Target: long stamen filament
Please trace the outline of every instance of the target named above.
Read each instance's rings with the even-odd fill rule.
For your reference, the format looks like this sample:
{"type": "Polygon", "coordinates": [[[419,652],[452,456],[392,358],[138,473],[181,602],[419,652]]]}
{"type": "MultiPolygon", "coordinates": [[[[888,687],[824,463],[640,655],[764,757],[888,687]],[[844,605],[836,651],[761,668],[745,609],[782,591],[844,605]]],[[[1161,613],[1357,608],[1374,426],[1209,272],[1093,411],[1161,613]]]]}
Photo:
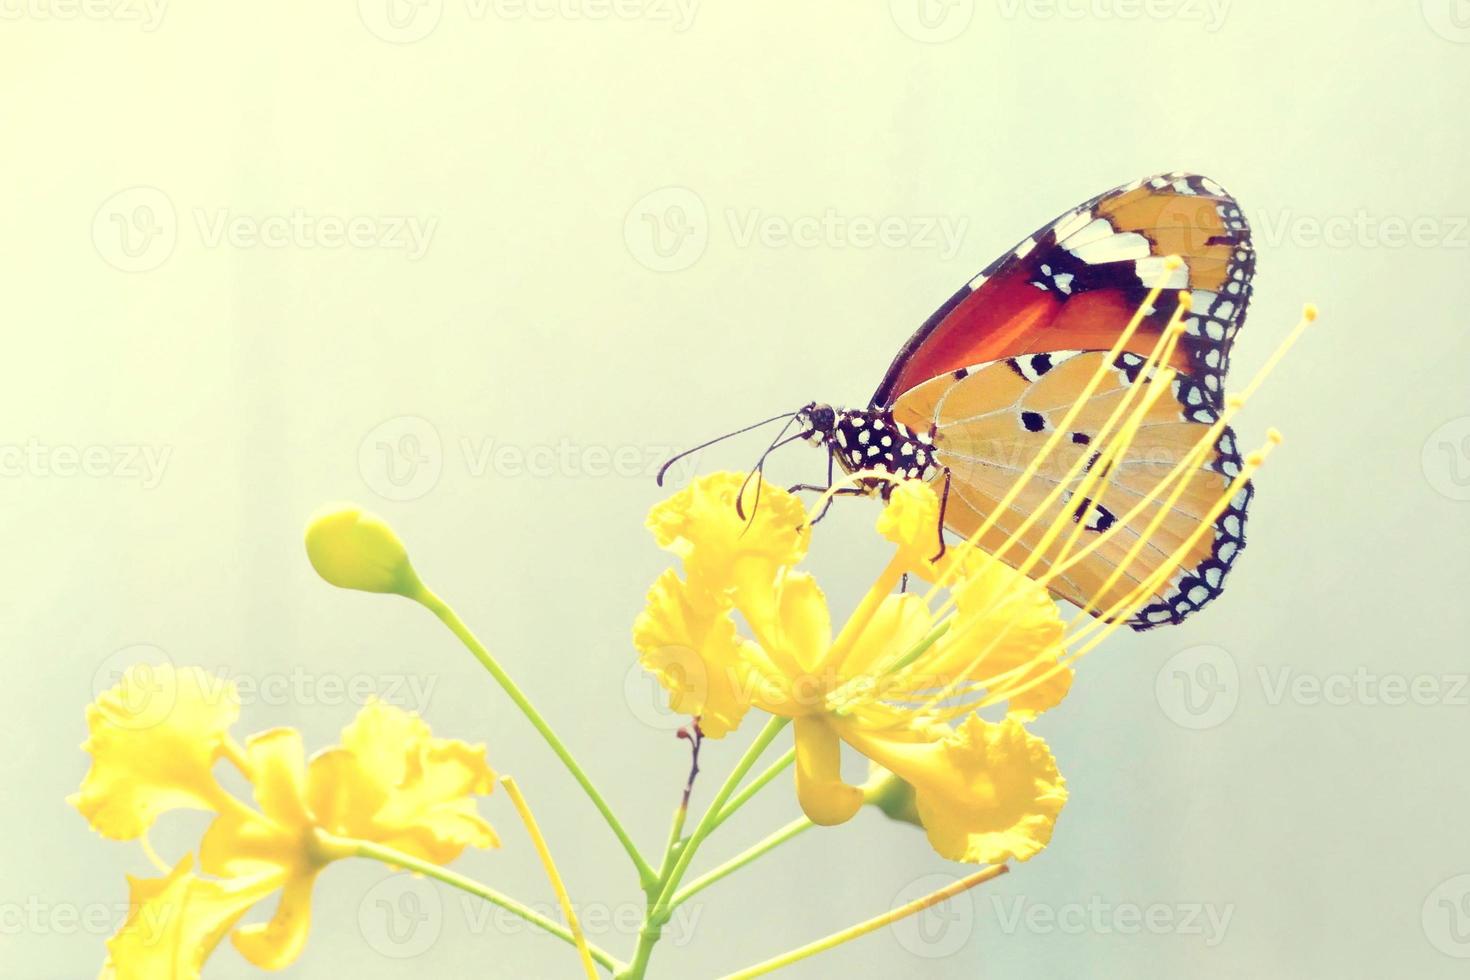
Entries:
{"type": "MultiPolygon", "coordinates": [[[[1146,361],[1139,376],[1148,383],[1130,387],[1101,430],[1099,438],[1105,441],[1096,462],[1083,476],[1083,481],[1070,499],[1086,495],[1102,471],[1111,469],[1114,460],[1125,455],[1142,423],[1165,392],[1170,390],[1177,372],[1170,367],[1153,374],[1153,368],[1170,357],[1182,331],[1179,319],[1189,303],[1181,301],[1170,323],[1146,361]],[[1125,413],[1129,413],[1116,437],[1110,438],[1112,430],[1125,413]],[[1141,404],[1135,409],[1132,404],[1139,388],[1143,389],[1141,404]]],[[[1008,621],[994,634],[964,669],[954,673],[948,684],[929,697],[926,707],[932,707],[953,694],[956,685],[974,674],[1010,631],[1014,621],[1008,621]]],[[[1081,474],[1087,457],[1083,455],[1076,460],[1066,476],[1020,529],[1012,535],[1007,543],[1013,543],[1037,517],[1052,506],[1070,484],[1081,474]]],[[[1066,527],[1065,518],[1058,514],[1052,521],[1042,539],[1017,569],[1018,574],[1027,575],[1066,527]]],[[[996,598],[991,607],[970,618],[966,625],[950,642],[960,642],[987,617],[1004,598],[1004,593],[996,598]]],[[[942,614],[956,601],[952,592],[941,607],[942,614]]],[[[1075,516],[1080,527],[1086,517],[1080,508],[1075,516]]]]}
{"type": "Polygon", "coordinates": [[[1067,657],[1061,658],[1045,672],[1015,687],[1005,687],[1003,682],[1010,677],[1023,676],[1041,661],[1035,660],[990,679],[992,692],[977,706],[983,708],[1021,696],[1035,687],[1045,683],[1061,671],[1069,668],[1124,624],[1168,579],[1204,534],[1213,531],[1214,522],[1264,462],[1272,448],[1280,442],[1279,434],[1273,431],[1266,445],[1249,455],[1241,472],[1220,496],[1188,539],[1152,574],[1128,595],[1066,640],[1066,644],[1074,648],[1067,657]]]}
{"type": "MultiPolygon", "coordinates": [[[[1145,299],[1113,344],[1102,364],[1090,379],[1061,421],[1052,432],[1041,449],[1011,486],[992,512],[968,538],[966,544],[973,547],[993,528],[998,516],[1009,508],[1045,463],[1084,406],[1091,398],[1112,368],[1112,363],[1125,347],[1143,321],[1154,308],[1165,286],[1162,282],[1150,289],[1145,299]]],[[[926,595],[926,601],[931,601],[940,589],[947,587],[952,580],[952,569],[939,577],[926,595]]],[[[1164,269],[1170,275],[1184,264],[1178,255],[1171,255],[1164,259],[1164,269]]]]}

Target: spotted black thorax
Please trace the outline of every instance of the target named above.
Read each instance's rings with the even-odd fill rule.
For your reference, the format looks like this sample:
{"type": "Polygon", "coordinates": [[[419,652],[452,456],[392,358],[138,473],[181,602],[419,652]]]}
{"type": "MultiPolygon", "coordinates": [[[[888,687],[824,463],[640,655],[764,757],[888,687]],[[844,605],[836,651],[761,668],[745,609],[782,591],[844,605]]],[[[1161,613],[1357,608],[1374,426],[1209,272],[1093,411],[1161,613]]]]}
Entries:
{"type": "MultiPolygon", "coordinates": [[[[930,434],[918,432],[894,420],[892,413],[880,409],[858,410],[839,410],[827,405],[813,404],[799,412],[800,421],[808,427],[810,440],[827,447],[844,471],[851,473],[867,470],[880,470],[902,479],[929,479],[939,466],[934,457],[934,443],[930,434]]],[[[880,491],[886,497],[893,485],[886,480],[864,479],[860,486],[869,491],[880,491]]]]}

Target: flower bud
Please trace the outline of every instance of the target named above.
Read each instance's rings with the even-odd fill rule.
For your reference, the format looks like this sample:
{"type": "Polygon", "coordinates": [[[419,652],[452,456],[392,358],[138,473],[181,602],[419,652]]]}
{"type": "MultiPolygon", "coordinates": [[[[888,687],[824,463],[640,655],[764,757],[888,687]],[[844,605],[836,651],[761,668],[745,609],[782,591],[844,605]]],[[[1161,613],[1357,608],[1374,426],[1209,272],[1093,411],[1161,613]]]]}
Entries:
{"type": "Polygon", "coordinates": [[[393,593],[414,599],[423,593],[423,586],[410,562],[404,545],[389,525],[379,517],[349,505],[327,509],[309,523],[305,536],[306,551],[313,567],[324,580],[337,587],[379,593],[393,593]]]}

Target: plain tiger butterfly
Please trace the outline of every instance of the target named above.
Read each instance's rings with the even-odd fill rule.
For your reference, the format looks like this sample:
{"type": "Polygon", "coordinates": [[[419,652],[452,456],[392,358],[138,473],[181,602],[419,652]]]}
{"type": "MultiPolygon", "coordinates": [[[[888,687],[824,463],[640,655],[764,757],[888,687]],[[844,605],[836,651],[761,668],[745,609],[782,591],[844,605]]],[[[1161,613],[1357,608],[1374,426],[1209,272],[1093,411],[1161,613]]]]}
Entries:
{"type": "MultiPolygon", "coordinates": [[[[860,477],[839,493],[888,494],[895,478],[928,480],[941,493],[941,525],[1046,582],[1052,593],[1090,611],[1127,607],[1127,623],[1138,631],[1179,622],[1220,594],[1225,578],[1244,546],[1244,522],[1253,491],[1248,482],[1220,507],[1243,462],[1232,429],[1220,424],[1231,347],[1245,317],[1255,260],[1248,225],[1236,201],[1209,177],[1169,172],[1121,186],[1064,213],[988,266],[941,305],[901,348],[865,409],[842,409],[815,402],[785,417],[803,428],[794,438],[808,438],[827,449],[829,486],[836,466],[860,477]],[[1078,501],[1069,486],[1086,480],[1120,405],[1129,403],[1162,366],[1170,372],[1167,393],[1144,399],[1130,441],[1108,458],[1102,490],[1078,501]],[[1100,545],[1072,553],[1047,530],[1069,519],[1100,545]],[[1185,469],[1166,498],[1154,492],[1160,472],[1185,469]],[[1179,308],[1157,301],[1161,288],[1180,291],[1179,308]],[[1160,583],[1138,602],[1140,582],[1160,583]],[[1171,318],[1183,327],[1165,344],[1171,318]],[[1212,445],[1201,445],[1201,436],[1218,429],[1212,445]],[[1048,465],[1035,466],[1045,446],[1048,465]],[[1197,533],[1206,520],[1213,532],[1197,533]]],[[[801,484],[792,490],[829,490],[801,484]]]]}

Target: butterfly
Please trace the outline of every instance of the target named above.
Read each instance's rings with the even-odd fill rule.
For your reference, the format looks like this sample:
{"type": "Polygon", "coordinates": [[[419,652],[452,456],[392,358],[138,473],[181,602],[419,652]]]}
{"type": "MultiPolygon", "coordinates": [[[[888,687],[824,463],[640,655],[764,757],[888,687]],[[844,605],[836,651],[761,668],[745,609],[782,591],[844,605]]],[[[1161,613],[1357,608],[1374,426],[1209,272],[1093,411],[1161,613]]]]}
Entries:
{"type": "MultiPolygon", "coordinates": [[[[940,306],[899,351],[865,409],[842,409],[813,402],[794,415],[805,437],[827,448],[829,485],[834,461],[848,474],[873,470],[933,484],[943,497],[942,526],[968,539],[990,519],[979,546],[994,551],[1033,514],[1040,516],[1001,557],[1014,567],[1030,556],[1034,578],[1047,574],[1055,554],[1037,553],[1045,529],[1066,510],[1094,536],[1125,523],[1089,555],[1046,578],[1053,594],[1087,609],[1107,609],[1171,560],[1179,566],[1126,620],[1135,631],[1178,623],[1221,594],[1225,577],[1244,547],[1244,521],[1254,490],[1247,482],[1221,510],[1212,507],[1242,470],[1234,432],[1225,426],[1201,463],[1188,469],[1178,499],[1151,503],[1146,498],[1161,469],[1176,465],[1220,418],[1232,344],[1244,320],[1256,260],[1248,225],[1237,202],[1216,182],[1200,175],[1169,172],[1117,187],[1067,211],[988,266],[940,306]],[[1070,491],[1054,492],[1092,445],[1113,409],[1149,368],[1146,359],[1170,321],[1171,309],[1150,306],[1128,342],[1113,354],[1114,344],[1156,285],[1189,293],[1190,308],[1168,366],[1178,372],[1168,392],[1151,405],[1128,452],[1112,461],[1106,500],[1073,502],[1070,491]],[[1042,448],[1110,355],[1111,369],[1054,443],[1056,460],[1000,509],[1014,480],[1042,448]],[[1140,535],[1149,538],[1142,551],[1127,557],[1140,535]],[[1213,533],[1193,534],[1208,519],[1213,533]]],[[[887,494],[893,482],[863,479],[847,492],[887,494]]]]}

